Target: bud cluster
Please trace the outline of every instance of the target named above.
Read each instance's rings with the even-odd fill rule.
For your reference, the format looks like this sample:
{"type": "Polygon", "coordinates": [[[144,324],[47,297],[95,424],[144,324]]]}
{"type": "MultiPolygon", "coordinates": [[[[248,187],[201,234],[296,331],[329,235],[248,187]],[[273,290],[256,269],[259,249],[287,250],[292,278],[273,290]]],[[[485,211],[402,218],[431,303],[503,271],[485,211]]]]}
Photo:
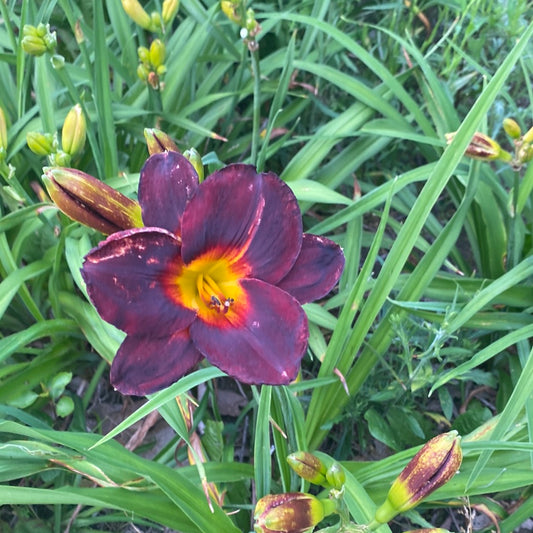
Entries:
{"type": "Polygon", "coordinates": [[[229,20],[241,27],[240,35],[244,42],[252,52],[258,50],[258,44],[255,38],[261,32],[261,27],[257,21],[253,9],[250,8],[245,11],[245,2],[242,0],[221,0],[220,3],[221,10],[229,20]]]}
{"type": "Polygon", "coordinates": [[[149,31],[154,32],[164,31],[165,27],[171,24],[177,14],[179,7],[179,0],[163,0],[161,13],[154,11],[148,14],[138,0],[121,0],[123,8],[127,15],[138,25],[142,28],[149,31]]]}
{"type": "Polygon", "coordinates": [[[27,144],[31,151],[40,156],[46,156],[52,166],[66,166],[70,165],[72,159],[80,154],[84,147],[86,139],[87,126],[85,116],[80,105],[77,104],[69,110],[63,124],[61,136],[61,149],[58,144],[57,133],[44,133],[32,131],[27,133],[26,138],[27,144]]]}
{"type": "Polygon", "coordinates": [[[140,79],[156,90],[162,89],[161,78],[166,71],[166,66],[164,65],[165,55],[166,52],[164,43],[159,39],[155,39],[151,44],[149,49],[142,46],[138,48],[139,65],[137,69],[137,74],[140,79]]]}
{"type": "MultiPolygon", "coordinates": [[[[520,126],[513,118],[505,118],[503,121],[503,128],[514,144],[514,154],[512,154],[501,147],[499,143],[484,133],[476,132],[473,137],[465,152],[468,157],[485,161],[499,160],[510,164],[515,170],[519,170],[522,166],[533,159],[533,127],[529,129],[526,133],[522,135],[520,126]]],[[[446,134],[447,143],[450,144],[456,134],[456,132],[446,134]]]]}
{"type": "Polygon", "coordinates": [[[36,26],[34,26],[27,24],[23,26],[23,37],[21,43],[23,51],[34,56],[41,56],[48,52],[49,53],[54,53],[57,43],[56,33],[50,31],[50,25],[41,23],[36,26]]]}

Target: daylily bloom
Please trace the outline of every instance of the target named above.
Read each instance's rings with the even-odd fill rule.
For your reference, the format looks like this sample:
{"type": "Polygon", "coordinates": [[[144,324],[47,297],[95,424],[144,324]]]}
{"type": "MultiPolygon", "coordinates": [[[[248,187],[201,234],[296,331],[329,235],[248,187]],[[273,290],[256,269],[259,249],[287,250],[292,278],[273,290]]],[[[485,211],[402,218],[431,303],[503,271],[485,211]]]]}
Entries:
{"type": "Polygon", "coordinates": [[[203,357],[234,378],[248,384],[287,384],[295,379],[307,345],[308,327],[302,304],[325,296],[337,282],[345,262],[340,247],[326,238],[302,233],[302,222],[298,203],[290,188],[273,173],[257,173],[253,166],[238,164],[230,165],[214,173],[199,185],[197,175],[191,163],[180,153],[169,151],[150,156],[141,172],[138,196],[145,227],[114,233],[87,255],[82,270],[89,296],[102,317],[127,333],[111,367],[111,382],[121,393],[145,395],[169,386],[193,368],[203,357]]]}

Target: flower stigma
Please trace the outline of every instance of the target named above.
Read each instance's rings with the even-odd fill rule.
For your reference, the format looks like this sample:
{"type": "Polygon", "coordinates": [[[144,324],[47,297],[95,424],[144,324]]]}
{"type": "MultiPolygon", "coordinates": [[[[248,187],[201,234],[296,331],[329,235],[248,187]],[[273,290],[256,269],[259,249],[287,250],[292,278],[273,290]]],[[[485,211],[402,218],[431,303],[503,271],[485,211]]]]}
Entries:
{"type": "Polygon", "coordinates": [[[233,263],[225,257],[213,258],[213,254],[207,254],[191,261],[188,265],[181,263],[171,275],[169,288],[174,298],[187,308],[194,309],[200,317],[208,322],[216,322],[223,316],[231,315],[237,302],[242,303],[245,297],[239,282],[244,273],[233,263]]]}

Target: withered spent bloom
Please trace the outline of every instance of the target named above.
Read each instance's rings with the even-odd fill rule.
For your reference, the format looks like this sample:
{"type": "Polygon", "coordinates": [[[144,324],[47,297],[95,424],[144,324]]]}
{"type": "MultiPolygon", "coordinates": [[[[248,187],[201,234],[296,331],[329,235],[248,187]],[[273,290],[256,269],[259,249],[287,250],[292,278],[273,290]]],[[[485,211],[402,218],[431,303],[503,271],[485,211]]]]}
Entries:
{"type": "MultiPolygon", "coordinates": [[[[487,161],[494,160],[511,161],[512,157],[511,154],[506,151],[493,139],[484,133],[476,132],[465,151],[465,155],[472,158],[487,161]]],[[[448,145],[452,142],[457,132],[446,133],[446,138],[448,145]]]]}
{"type": "Polygon", "coordinates": [[[385,501],[377,510],[375,516],[375,522],[384,523],[389,521],[398,514],[413,508],[425,498],[452,478],[459,468],[462,460],[462,453],[460,445],[460,437],[456,430],[436,436],[424,445],[403,470],[393,483],[385,501]]]}

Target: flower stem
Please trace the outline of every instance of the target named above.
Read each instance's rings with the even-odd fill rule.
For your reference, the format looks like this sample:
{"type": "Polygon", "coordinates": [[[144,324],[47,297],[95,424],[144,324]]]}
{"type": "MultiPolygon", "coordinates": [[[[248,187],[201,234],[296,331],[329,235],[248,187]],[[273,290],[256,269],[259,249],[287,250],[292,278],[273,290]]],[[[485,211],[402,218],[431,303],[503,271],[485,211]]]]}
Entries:
{"type": "Polygon", "coordinates": [[[259,138],[260,104],[261,106],[260,97],[260,67],[258,50],[251,51],[252,72],[254,78],[253,93],[253,115],[252,132],[251,155],[251,164],[256,165],[257,163],[257,158],[259,138]]]}
{"type": "Polygon", "coordinates": [[[518,239],[519,226],[517,222],[517,209],[519,190],[520,183],[519,178],[519,171],[514,171],[514,179],[512,193],[512,201],[510,209],[510,213],[511,217],[509,222],[508,237],[507,264],[508,269],[510,269],[517,265],[519,261],[519,249],[517,245],[518,239]]]}

